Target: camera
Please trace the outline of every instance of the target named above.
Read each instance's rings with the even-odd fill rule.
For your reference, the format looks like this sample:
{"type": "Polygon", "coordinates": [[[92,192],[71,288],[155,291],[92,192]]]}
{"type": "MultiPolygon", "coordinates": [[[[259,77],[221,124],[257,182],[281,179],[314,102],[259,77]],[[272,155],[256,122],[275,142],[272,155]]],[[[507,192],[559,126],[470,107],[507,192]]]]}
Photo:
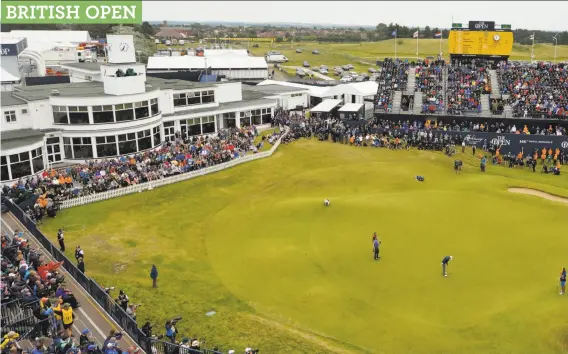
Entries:
{"type": "Polygon", "coordinates": [[[182,320],[182,316],[177,316],[173,318],[170,321],[172,325],[178,324],[176,323],[182,320]]]}

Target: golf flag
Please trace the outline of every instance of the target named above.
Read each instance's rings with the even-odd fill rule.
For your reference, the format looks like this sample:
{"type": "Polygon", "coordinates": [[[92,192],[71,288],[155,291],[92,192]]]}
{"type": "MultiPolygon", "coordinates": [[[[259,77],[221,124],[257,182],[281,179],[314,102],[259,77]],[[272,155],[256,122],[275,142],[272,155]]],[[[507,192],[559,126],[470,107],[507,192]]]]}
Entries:
{"type": "Polygon", "coordinates": [[[529,37],[530,40],[534,40],[534,34],[529,37]]]}
{"type": "Polygon", "coordinates": [[[418,38],[419,34],[419,31],[417,31],[413,33],[413,38],[418,38]]]}
{"type": "Polygon", "coordinates": [[[395,29],[392,33],[392,36],[395,37],[397,36],[397,32],[395,29]]]}
{"type": "Polygon", "coordinates": [[[436,32],[434,37],[437,38],[441,38],[442,36],[442,32],[436,32]]]}

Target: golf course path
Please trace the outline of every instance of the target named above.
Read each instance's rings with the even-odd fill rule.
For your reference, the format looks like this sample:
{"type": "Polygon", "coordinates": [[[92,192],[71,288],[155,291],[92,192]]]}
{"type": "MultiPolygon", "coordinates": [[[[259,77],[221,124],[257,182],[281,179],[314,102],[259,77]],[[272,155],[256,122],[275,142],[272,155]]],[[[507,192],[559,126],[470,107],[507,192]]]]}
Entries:
{"type": "Polygon", "coordinates": [[[509,193],[510,192],[524,194],[540,197],[545,199],[562,203],[568,204],[568,198],[558,196],[550,194],[549,193],[534,189],[526,188],[520,188],[514,187],[516,188],[508,188],[509,193]]]}

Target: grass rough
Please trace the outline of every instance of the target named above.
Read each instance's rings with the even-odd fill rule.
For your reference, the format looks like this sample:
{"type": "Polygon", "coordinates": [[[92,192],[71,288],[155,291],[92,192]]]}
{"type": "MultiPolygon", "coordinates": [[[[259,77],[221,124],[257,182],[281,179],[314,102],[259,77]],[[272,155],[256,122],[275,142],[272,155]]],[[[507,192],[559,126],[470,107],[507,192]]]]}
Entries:
{"type": "Polygon", "coordinates": [[[42,229],[54,243],[58,226],[75,225],[66,235],[70,259],[75,245],[80,244],[85,251],[86,273],[101,284],[124,289],[134,303],[144,303],[138,312],[138,322],[152,321],[160,334],[167,319],[181,314],[180,335],[205,337],[209,347],[218,345],[225,350],[259,346],[266,353],[567,353],[566,297],[557,294],[559,268],[566,264],[568,205],[506,191],[510,187],[528,187],[568,197],[568,175],[554,176],[491,165],[482,174],[470,150],[456,157],[464,160],[464,173],[455,175],[452,160],[441,153],[362,148],[319,142],[313,139],[282,146],[272,157],[241,165],[225,171],[145,192],[62,211],[55,219],[47,220],[42,229]],[[372,258],[371,234],[376,231],[382,241],[382,259],[376,263],[372,258]],[[442,277],[440,262],[445,255],[454,255],[447,278],[442,277]],[[152,263],[159,267],[158,289],[153,289],[149,275],[152,263]],[[325,197],[333,201],[330,209],[322,206],[325,197]],[[425,176],[425,183],[415,181],[416,174],[425,176]],[[205,314],[212,309],[218,313],[208,318],[205,314]]]}

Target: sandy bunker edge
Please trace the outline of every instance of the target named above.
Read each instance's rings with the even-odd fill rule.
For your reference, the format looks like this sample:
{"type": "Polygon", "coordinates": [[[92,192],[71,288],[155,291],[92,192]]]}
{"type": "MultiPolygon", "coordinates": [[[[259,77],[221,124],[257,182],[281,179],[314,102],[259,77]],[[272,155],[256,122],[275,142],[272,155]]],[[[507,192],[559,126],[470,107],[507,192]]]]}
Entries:
{"type": "Polygon", "coordinates": [[[507,188],[508,192],[523,194],[535,196],[543,198],[549,200],[562,203],[568,204],[568,198],[555,195],[539,190],[530,188],[516,187],[509,187],[511,188],[507,188]]]}

